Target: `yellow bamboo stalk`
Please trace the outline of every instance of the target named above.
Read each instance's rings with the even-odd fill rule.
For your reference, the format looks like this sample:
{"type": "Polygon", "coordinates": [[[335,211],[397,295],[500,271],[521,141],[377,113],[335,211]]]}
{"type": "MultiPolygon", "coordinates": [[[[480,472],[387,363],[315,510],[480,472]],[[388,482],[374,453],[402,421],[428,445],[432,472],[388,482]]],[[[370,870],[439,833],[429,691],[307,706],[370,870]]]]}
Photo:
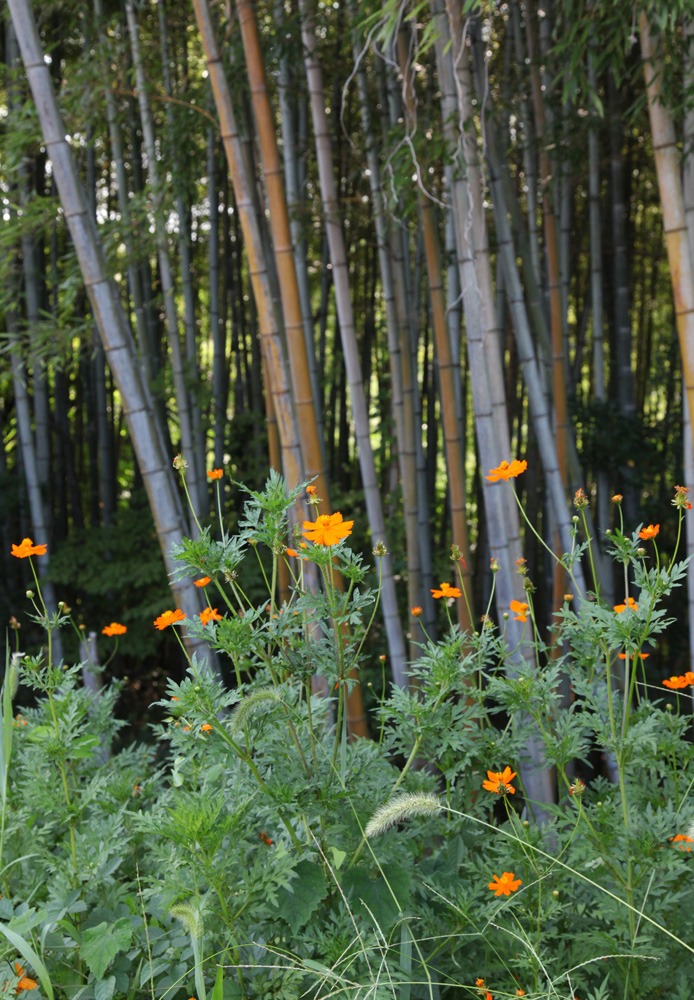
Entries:
{"type": "Polygon", "coordinates": [[[237,0],[237,10],[246,59],[247,69],[269,210],[269,217],[279,284],[294,400],[306,477],[317,476],[318,495],[321,499],[318,510],[322,514],[330,514],[329,494],[323,464],[311,382],[309,364],[299,292],[282,171],[277,145],[274,118],[269,96],[263,57],[253,5],[249,0],[237,0]]]}
{"type": "Polygon", "coordinates": [[[639,17],[639,22],[646,88],[663,220],[681,353],[683,376],[690,418],[694,427],[694,273],[686,226],[679,154],[673,117],[661,99],[661,85],[663,70],[663,57],[658,36],[652,36],[647,14],[643,11],[639,17]]]}
{"type": "Polygon", "coordinates": [[[229,87],[211,18],[208,0],[194,0],[194,7],[220,123],[223,144],[231,177],[246,250],[250,277],[257,310],[261,348],[273,397],[274,410],[281,440],[284,474],[290,484],[300,483],[304,477],[301,450],[291,392],[285,373],[284,354],[274,313],[269,278],[263,252],[261,235],[256,224],[253,201],[251,170],[244,161],[244,153],[236,125],[229,87]]]}

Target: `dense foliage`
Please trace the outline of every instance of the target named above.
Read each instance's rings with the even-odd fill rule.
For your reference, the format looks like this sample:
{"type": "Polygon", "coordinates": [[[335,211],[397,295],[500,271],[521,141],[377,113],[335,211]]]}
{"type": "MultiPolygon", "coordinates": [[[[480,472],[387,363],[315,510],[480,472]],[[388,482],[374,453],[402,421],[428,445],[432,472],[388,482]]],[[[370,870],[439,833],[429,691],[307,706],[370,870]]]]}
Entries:
{"type": "MultiPolygon", "coordinates": [[[[191,659],[184,680],[167,682],[155,747],[119,741],[118,682],[97,689],[83,682],[91,665],[67,667],[52,660],[52,636],[72,623],[67,613],[47,619],[40,591],[35,591],[35,623],[47,629],[47,643],[38,656],[13,655],[3,690],[2,801],[0,929],[11,961],[50,998],[210,997],[442,998],[469,995],[536,998],[687,997],[694,972],[689,927],[694,810],[691,799],[691,674],[647,684],[642,661],[674,624],[661,603],[683,580],[686,564],[658,556],[659,526],[621,526],[608,543],[628,589],[614,608],[592,592],[557,614],[549,647],[540,639],[533,609],[533,583],[521,563],[526,599],[470,634],[451,622],[440,642],[429,640],[414,609],[418,652],[411,689],[377,693],[378,738],[348,740],[345,707],[363,660],[380,592],[365,584],[368,566],[350,547],[351,522],[338,516],[292,528],[292,510],[304,487],[289,490],[274,473],[261,491],[249,491],[237,533],[205,531],[176,550],[180,573],[200,582],[210,605],[199,618],[178,609],[161,612],[154,626],[201,637],[230,663],[238,684],[230,689],[201,659],[191,659]],[[526,790],[535,746],[558,784],[557,805],[531,801],[526,790]],[[268,555],[267,594],[255,603],[244,593],[242,566],[268,555]],[[273,585],[280,562],[292,573],[291,598],[279,607],[273,585]],[[524,622],[522,646],[509,651],[502,639],[512,616],[524,622]],[[304,585],[316,567],[325,584],[321,592],[304,585]],[[594,768],[598,752],[606,756],[612,782],[594,768]]],[[[573,551],[561,559],[570,578],[579,558],[593,558],[594,542],[585,533],[585,496],[577,495],[573,551]]],[[[448,619],[460,583],[458,558],[440,599],[448,619]]],[[[689,501],[680,487],[673,498],[678,536],[689,501]]],[[[27,540],[15,551],[30,567],[37,547],[27,540]]],[[[117,642],[125,627],[114,622],[106,630],[117,642]]]]}

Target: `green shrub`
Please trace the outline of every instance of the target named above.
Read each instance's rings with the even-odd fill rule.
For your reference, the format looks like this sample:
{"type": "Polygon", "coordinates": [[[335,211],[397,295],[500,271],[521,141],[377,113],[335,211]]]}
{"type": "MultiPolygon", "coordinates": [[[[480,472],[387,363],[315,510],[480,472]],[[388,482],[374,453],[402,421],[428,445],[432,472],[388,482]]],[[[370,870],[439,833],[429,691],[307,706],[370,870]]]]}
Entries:
{"type": "MultiPolygon", "coordinates": [[[[687,563],[659,564],[655,529],[611,535],[612,555],[623,565],[629,590],[615,609],[596,596],[563,606],[547,649],[535,631],[531,599],[508,610],[526,620],[522,661],[510,657],[502,622],[465,634],[453,623],[442,641],[432,643],[422,631],[410,689],[379,698],[377,739],[350,739],[347,701],[356,684],[378,604],[378,588],[367,585],[373,568],[349,548],[350,523],[335,515],[307,544],[289,522],[305,484],[292,490],[273,472],[262,491],[250,492],[238,534],[214,539],[209,528],[176,550],[181,576],[209,576],[207,613],[200,618],[164,611],[157,626],[204,639],[231,662],[237,685],[231,690],[195,657],[182,683],[169,682],[157,734],[166,756],[140,745],[115,751],[117,682],[91,693],[81,684],[81,668],[52,663],[49,635],[70,622],[66,614],[48,620],[38,591],[34,619],[49,631],[46,651],[8,663],[3,697],[2,810],[0,927],[6,938],[7,986],[18,987],[20,965],[49,996],[104,1000],[145,996],[185,998],[366,998],[529,997],[540,998],[689,997],[694,970],[690,925],[694,905],[691,674],[667,682],[673,693],[647,684],[640,655],[670,624],[661,602],[684,578],[687,563]],[[534,761],[551,770],[559,794],[557,804],[533,802],[525,789],[532,774],[534,761]],[[242,583],[246,559],[257,561],[268,588],[260,602],[249,602],[242,583]],[[36,694],[36,706],[11,718],[17,673],[36,694]],[[616,780],[590,775],[589,754],[597,747],[605,754],[616,780]],[[276,598],[280,562],[289,568],[293,586],[281,607],[276,598]],[[653,539],[653,560],[640,545],[653,539]]],[[[563,562],[568,572],[590,543],[577,544],[563,562]]],[[[687,493],[674,500],[681,524],[687,493]]]]}

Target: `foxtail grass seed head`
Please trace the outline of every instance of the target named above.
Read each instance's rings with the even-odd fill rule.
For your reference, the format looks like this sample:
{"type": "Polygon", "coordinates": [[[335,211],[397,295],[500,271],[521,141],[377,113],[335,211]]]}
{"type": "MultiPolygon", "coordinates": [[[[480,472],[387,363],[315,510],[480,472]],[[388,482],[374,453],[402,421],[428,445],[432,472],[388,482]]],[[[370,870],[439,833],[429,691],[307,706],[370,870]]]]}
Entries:
{"type": "Polygon", "coordinates": [[[197,907],[187,904],[177,904],[170,908],[171,915],[178,919],[192,938],[199,940],[202,936],[204,928],[201,913],[197,907]]]}
{"type": "Polygon", "coordinates": [[[11,654],[10,663],[7,677],[7,681],[10,698],[10,700],[14,699],[19,685],[19,667],[25,654],[19,651],[11,654]]]}
{"type": "Polygon", "coordinates": [[[239,704],[232,717],[232,732],[237,732],[243,729],[249,718],[264,706],[276,703],[280,701],[279,695],[271,688],[259,690],[245,697],[239,704]]]}
{"type": "Polygon", "coordinates": [[[379,836],[398,823],[416,816],[432,816],[438,813],[442,807],[438,797],[432,793],[412,793],[398,796],[382,806],[376,811],[367,824],[364,831],[365,836],[369,839],[379,836]]]}

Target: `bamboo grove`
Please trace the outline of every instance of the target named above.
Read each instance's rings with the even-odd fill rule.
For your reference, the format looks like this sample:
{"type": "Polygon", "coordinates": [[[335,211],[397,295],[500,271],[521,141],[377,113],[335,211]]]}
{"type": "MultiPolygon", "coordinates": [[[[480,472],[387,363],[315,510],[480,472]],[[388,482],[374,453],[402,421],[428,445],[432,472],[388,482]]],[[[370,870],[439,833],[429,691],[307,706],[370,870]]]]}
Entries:
{"type": "MultiPolygon", "coordinates": [[[[323,513],[340,510],[355,521],[364,549],[385,542],[380,643],[394,684],[405,686],[414,633],[409,612],[418,605],[430,636],[440,624],[431,591],[451,576],[450,547],[460,557],[467,597],[456,602],[461,625],[479,627],[496,565],[495,618],[524,595],[516,563],[523,558],[547,623],[568,586],[521,523],[512,493],[486,481],[488,470],[513,457],[528,458],[522,498],[540,537],[569,550],[573,492],[588,491],[591,530],[602,540],[614,517],[611,494],[623,493],[625,522],[657,521],[677,482],[691,482],[694,464],[688,421],[694,400],[694,12],[687,3],[601,4],[564,0],[478,4],[452,0],[408,4],[302,0],[50,2],[7,1],[4,32],[2,144],[2,360],[0,369],[2,582],[0,600],[6,622],[29,583],[10,562],[10,540],[27,536],[50,542],[51,559],[41,557],[48,603],[67,600],[89,632],[107,615],[129,623],[123,659],[139,687],[157,659],[152,631],[136,624],[166,591],[170,545],[192,530],[171,459],[183,453],[192,508],[202,524],[216,516],[206,468],[222,467],[226,516],[233,521],[242,503],[233,481],[261,483],[271,465],[293,483],[315,479],[323,513]]],[[[186,581],[172,583],[178,601],[196,609],[200,596],[186,581]]],[[[616,587],[606,563],[597,567],[608,600],[616,587]]],[[[668,655],[688,660],[686,638],[679,637],[668,655]]]]}

